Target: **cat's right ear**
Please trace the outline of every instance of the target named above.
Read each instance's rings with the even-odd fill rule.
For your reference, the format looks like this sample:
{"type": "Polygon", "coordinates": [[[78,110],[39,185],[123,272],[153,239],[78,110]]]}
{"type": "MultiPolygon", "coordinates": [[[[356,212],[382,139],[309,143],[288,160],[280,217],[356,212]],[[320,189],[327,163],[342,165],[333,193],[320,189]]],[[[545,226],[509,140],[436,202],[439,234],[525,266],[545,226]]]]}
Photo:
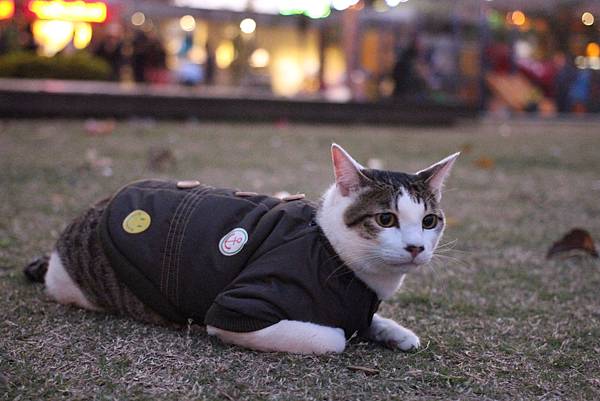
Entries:
{"type": "Polygon", "coordinates": [[[353,192],[359,189],[361,180],[361,175],[360,171],[364,168],[357,162],[341,147],[333,142],[331,149],[332,159],[334,170],[336,184],[340,192],[344,196],[348,196],[353,192]]]}
{"type": "Polygon", "coordinates": [[[451,155],[429,167],[416,173],[420,177],[426,182],[433,191],[438,202],[441,200],[441,195],[444,182],[451,170],[456,160],[460,154],[460,152],[451,155]]]}

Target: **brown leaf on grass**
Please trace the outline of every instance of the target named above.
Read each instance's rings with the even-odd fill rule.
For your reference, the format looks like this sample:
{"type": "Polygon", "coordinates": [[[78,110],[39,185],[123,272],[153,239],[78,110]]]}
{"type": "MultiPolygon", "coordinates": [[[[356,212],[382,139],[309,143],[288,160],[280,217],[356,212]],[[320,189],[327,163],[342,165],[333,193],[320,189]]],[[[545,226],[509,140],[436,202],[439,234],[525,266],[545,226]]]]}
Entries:
{"type": "Polygon", "coordinates": [[[173,152],[169,148],[161,147],[153,147],[148,151],[147,162],[148,168],[153,171],[157,171],[162,172],[166,171],[171,168],[175,167],[176,163],[176,159],[173,152]]]}
{"type": "Polygon", "coordinates": [[[378,369],[361,366],[355,365],[350,365],[346,367],[349,368],[347,369],[354,371],[359,371],[363,372],[368,375],[374,375],[380,373],[380,370],[378,369]]]}
{"type": "Polygon", "coordinates": [[[86,151],[85,158],[86,162],[82,167],[83,169],[95,172],[99,174],[107,177],[112,176],[113,172],[112,168],[113,162],[112,158],[108,157],[100,156],[96,148],[92,148],[87,150],[86,151]]]}
{"type": "Polygon", "coordinates": [[[471,153],[473,149],[473,145],[470,143],[465,143],[460,146],[461,154],[466,155],[471,153]]]}
{"type": "Polygon", "coordinates": [[[493,169],[495,166],[495,160],[489,157],[483,156],[473,161],[473,163],[476,167],[487,170],[493,169]]]}
{"type": "Polygon", "coordinates": [[[566,234],[558,241],[553,244],[548,251],[547,258],[551,258],[561,254],[567,254],[564,256],[574,256],[572,252],[580,253],[582,252],[590,255],[593,257],[598,258],[599,256],[592,237],[585,229],[575,228],[566,234]]]}
{"type": "Polygon", "coordinates": [[[107,135],[112,133],[116,127],[116,123],[114,119],[102,120],[90,119],[85,121],[84,127],[86,131],[89,135],[107,135]]]}

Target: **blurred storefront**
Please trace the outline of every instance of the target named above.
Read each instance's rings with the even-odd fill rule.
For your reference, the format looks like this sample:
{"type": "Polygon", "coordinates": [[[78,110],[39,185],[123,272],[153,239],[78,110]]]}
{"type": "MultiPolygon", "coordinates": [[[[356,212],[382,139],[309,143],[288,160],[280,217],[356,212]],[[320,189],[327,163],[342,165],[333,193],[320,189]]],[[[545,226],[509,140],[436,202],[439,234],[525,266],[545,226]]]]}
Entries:
{"type": "Polygon", "coordinates": [[[169,3],[146,1],[139,1],[129,4],[128,13],[122,20],[127,29],[133,29],[137,38],[159,38],[165,49],[165,63],[170,75],[170,80],[188,85],[204,84],[234,87],[247,87],[281,96],[309,96],[324,88],[334,89],[343,84],[346,67],[339,32],[333,26],[340,16],[332,16],[329,4],[322,1],[302,2],[257,1],[247,3],[238,1],[206,1],[178,0],[169,3]]]}
{"type": "Polygon", "coordinates": [[[253,88],[256,92],[288,97],[323,97],[334,100],[376,100],[392,96],[433,94],[441,99],[457,97],[473,101],[477,96],[477,57],[473,55],[477,48],[476,39],[461,34],[463,20],[437,7],[425,7],[420,3],[397,0],[241,0],[17,0],[17,15],[22,10],[21,20],[27,23],[40,53],[46,56],[86,48],[111,64],[113,79],[127,82],[178,83],[191,86],[202,85],[236,88],[253,88]]]}
{"type": "Polygon", "coordinates": [[[133,28],[138,36],[158,37],[164,45],[167,67],[172,81],[191,85],[202,83],[240,87],[251,87],[283,96],[322,96],[337,100],[375,100],[398,94],[398,77],[394,77],[399,62],[415,64],[405,76],[409,83],[405,92],[424,94],[429,87],[439,98],[459,96],[473,101],[477,96],[478,47],[476,37],[462,34],[462,23],[472,23],[435,9],[393,0],[368,2],[352,0],[279,1],[275,0],[236,1],[226,0],[199,1],[195,0],[176,0],[167,3],[148,0],[128,2],[121,21],[127,29],[133,28]],[[415,47],[414,54],[410,55],[411,46],[415,47]]]}
{"type": "Polygon", "coordinates": [[[409,0],[0,0],[0,39],[6,38],[7,26],[16,21],[22,36],[32,35],[32,43],[20,46],[48,56],[85,49],[110,64],[110,79],[123,82],[144,82],[154,84],[180,84],[200,89],[208,87],[251,90],[257,95],[367,101],[408,97],[444,102],[457,100],[495,110],[538,110],[542,112],[600,110],[594,95],[600,63],[600,38],[594,16],[600,14],[600,6],[585,0],[520,1],[516,0],[459,0],[453,1],[409,0]]]}

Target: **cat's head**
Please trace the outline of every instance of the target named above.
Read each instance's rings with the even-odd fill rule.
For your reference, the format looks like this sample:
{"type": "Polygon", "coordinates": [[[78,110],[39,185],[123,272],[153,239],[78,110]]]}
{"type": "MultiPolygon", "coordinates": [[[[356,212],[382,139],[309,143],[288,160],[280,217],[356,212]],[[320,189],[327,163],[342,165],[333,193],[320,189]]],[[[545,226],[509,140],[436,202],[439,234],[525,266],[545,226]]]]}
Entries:
{"type": "Polygon", "coordinates": [[[336,182],[326,193],[317,219],[327,237],[341,257],[355,272],[368,275],[393,276],[405,273],[430,261],[444,230],[445,220],[440,204],[443,184],[459,154],[454,154],[414,174],[364,168],[339,146],[333,143],[331,151],[336,182]]]}

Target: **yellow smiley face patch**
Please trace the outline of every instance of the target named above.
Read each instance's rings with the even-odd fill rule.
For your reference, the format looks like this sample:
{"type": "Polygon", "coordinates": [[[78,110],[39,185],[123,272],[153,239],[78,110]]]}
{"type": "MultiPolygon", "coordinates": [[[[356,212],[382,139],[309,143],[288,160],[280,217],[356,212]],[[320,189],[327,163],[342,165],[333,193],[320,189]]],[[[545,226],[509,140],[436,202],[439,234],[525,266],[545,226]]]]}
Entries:
{"type": "Polygon", "coordinates": [[[151,223],[151,218],[149,214],[143,210],[139,209],[131,212],[123,221],[122,226],[124,230],[128,233],[132,234],[136,234],[141,233],[148,229],[151,223]]]}

